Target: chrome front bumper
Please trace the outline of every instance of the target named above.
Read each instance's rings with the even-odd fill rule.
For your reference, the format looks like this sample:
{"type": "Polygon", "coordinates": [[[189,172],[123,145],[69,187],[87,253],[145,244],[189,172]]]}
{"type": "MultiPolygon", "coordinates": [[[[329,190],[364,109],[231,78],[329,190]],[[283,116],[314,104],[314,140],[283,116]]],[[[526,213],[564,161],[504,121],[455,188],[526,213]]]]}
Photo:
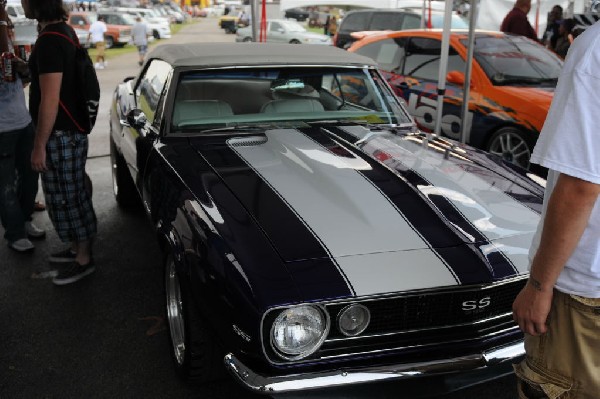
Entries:
{"type": "Polygon", "coordinates": [[[330,371],[280,376],[263,376],[256,373],[247,367],[232,354],[227,354],[224,359],[226,368],[247,388],[253,391],[269,394],[335,387],[357,384],[387,381],[400,381],[417,377],[433,376],[448,373],[466,371],[490,367],[511,361],[525,354],[523,342],[519,342],[511,345],[497,348],[479,354],[427,362],[373,367],[341,369],[330,371]]]}

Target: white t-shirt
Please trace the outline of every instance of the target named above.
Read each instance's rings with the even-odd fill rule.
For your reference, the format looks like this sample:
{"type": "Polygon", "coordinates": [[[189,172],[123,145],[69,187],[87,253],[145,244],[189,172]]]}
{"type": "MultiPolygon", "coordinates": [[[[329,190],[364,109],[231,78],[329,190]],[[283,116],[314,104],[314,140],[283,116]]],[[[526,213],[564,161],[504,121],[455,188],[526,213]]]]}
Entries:
{"type": "Polygon", "coordinates": [[[91,39],[92,43],[96,43],[105,41],[104,40],[104,34],[107,30],[106,24],[102,21],[95,21],[90,25],[89,32],[91,35],[91,39]]]}
{"type": "MultiPolygon", "coordinates": [[[[590,27],[574,41],[570,48],[557,85],[552,103],[531,160],[550,169],[544,199],[543,216],[545,216],[547,203],[554,188],[559,175],[564,174],[600,185],[600,22],[590,27]]],[[[593,298],[600,298],[600,198],[594,206],[589,222],[577,247],[557,280],[556,288],[563,292],[593,298]]],[[[529,252],[531,259],[538,249],[543,226],[541,222],[529,252]]]]}
{"type": "MultiPolygon", "coordinates": [[[[25,96],[23,86],[21,79],[18,76],[15,82],[6,82],[0,78],[0,133],[18,130],[25,128],[32,120],[26,105],[25,96]]],[[[14,51],[12,46],[9,42],[9,50],[14,51]]]]}

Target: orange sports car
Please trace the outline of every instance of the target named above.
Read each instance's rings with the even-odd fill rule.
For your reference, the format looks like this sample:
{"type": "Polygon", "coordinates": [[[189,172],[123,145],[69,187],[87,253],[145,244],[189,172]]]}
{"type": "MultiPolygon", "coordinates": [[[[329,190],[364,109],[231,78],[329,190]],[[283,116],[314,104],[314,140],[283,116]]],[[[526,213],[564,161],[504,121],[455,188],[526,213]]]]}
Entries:
{"type": "MultiPolygon", "coordinates": [[[[477,31],[475,35],[474,59],[471,78],[469,110],[465,123],[468,124],[466,142],[476,147],[501,155],[504,159],[529,169],[529,159],[546,117],[563,63],[556,55],[538,43],[524,37],[497,32],[477,31]]],[[[411,31],[365,32],[355,34],[360,38],[349,50],[369,57],[377,61],[381,70],[396,94],[407,102],[409,111],[421,129],[425,131],[434,131],[435,124],[442,34],[442,30],[409,30],[411,31]]],[[[461,117],[468,39],[468,31],[452,31],[447,70],[447,81],[442,117],[442,135],[459,140],[463,122],[461,117]]]]}

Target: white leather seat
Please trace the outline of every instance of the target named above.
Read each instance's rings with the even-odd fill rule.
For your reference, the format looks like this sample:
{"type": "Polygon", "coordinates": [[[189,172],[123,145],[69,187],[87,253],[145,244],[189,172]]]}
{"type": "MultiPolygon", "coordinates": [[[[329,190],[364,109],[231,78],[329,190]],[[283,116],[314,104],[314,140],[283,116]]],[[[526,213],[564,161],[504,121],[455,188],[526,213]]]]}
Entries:
{"type": "Polygon", "coordinates": [[[324,107],[317,99],[309,98],[303,98],[301,99],[280,99],[271,101],[263,105],[261,111],[263,113],[278,113],[301,112],[324,112],[324,107]]]}
{"type": "Polygon", "coordinates": [[[215,118],[234,115],[233,114],[232,110],[228,103],[216,100],[185,100],[187,101],[176,102],[173,114],[173,125],[176,126],[185,121],[196,120],[203,118],[215,118]]]}

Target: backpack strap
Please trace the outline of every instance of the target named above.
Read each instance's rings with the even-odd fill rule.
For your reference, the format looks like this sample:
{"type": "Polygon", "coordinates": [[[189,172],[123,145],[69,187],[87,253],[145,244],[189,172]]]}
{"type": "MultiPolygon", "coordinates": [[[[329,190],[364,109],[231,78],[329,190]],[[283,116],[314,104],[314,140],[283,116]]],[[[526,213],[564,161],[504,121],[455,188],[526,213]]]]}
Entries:
{"type": "MultiPolygon", "coordinates": [[[[44,32],[40,35],[39,35],[38,39],[43,36],[48,35],[53,35],[62,37],[67,40],[77,48],[81,48],[80,44],[76,35],[75,34],[76,41],[64,34],[57,32],[50,31],[48,32],[44,32]]],[[[61,100],[59,98],[59,105],[75,125],[80,132],[85,132],[85,130],[79,125],[75,119],[61,100]]]]}

